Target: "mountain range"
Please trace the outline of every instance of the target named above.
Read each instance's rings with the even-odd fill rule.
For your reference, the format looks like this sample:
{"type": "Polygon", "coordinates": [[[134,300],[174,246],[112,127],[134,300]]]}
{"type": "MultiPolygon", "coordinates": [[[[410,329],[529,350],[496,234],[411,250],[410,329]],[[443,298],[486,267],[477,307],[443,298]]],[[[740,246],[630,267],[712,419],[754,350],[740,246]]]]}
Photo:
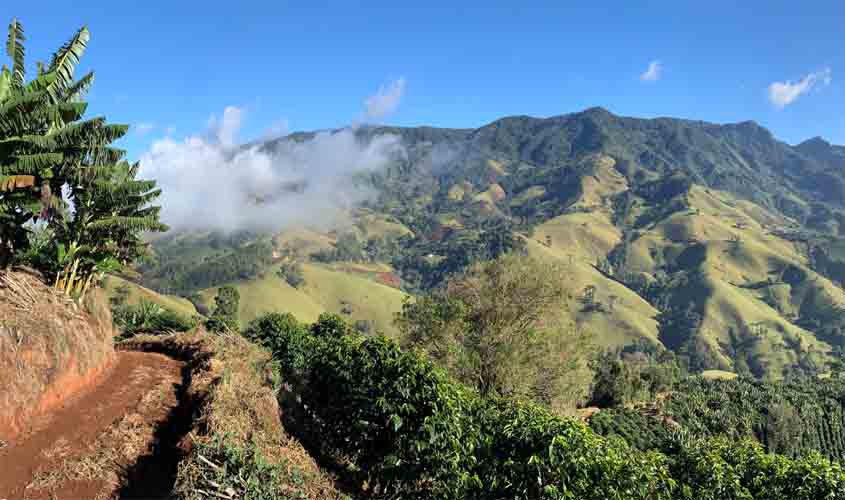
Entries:
{"type": "MultiPolygon", "coordinates": [[[[617,116],[599,107],[550,118],[506,117],[476,129],[365,126],[354,131],[362,143],[387,133],[398,137],[405,148],[384,169],[359,175],[358,181],[374,188],[376,195],[351,212],[351,227],[330,231],[308,228],[290,229],[277,234],[222,235],[214,233],[171,234],[154,242],[155,259],[139,267],[135,281],[158,291],[188,296],[201,311],[221,284],[235,284],[242,293],[242,322],[270,310],[288,310],[308,321],[325,309],[346,314],[362,328],[394,333],[391,318],[406,295],[429,291],[473,262],[513,249],[559,262],[568,269],[572,324],[590,333],[596,345],[612,349],[642,343],[671,350],[683,358],[691,370],[779,379],[795,373],[824,373],[829,362],[845,351],[845,148],[816,137],[797,145],[786,144],[755,122],[720,124],[670,118],[642,119],[617,116]],[[292,286],[278,270],[292,264],[301,267],[305,282],[292,286]]],[[[262,151],[275,151],[287,141],[307,141],[314,133],[298,133],[257,144],[262,151]]]]}

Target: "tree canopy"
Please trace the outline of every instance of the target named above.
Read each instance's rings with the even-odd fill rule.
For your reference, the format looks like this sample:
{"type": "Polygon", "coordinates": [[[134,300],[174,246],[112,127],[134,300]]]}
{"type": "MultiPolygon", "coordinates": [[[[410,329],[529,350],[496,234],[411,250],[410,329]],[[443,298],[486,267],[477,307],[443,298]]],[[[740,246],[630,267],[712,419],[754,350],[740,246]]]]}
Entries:
{"type": "Polygon", "coordinates": [[[463,382],[478,389],[482,397],[495,395],[527,397],[554,406],[564,403],[571,407],[580,392],[574,375],[581,367],[587,344],[585,335],[566,320],[564,313],[570,300],[563,285],[565,277],[560,266],[513,253],[471,266],[468,271],[449,280],[446,286],[415,300],[407,301],[396,319],[406,347],[423,349],[463,382]]]}

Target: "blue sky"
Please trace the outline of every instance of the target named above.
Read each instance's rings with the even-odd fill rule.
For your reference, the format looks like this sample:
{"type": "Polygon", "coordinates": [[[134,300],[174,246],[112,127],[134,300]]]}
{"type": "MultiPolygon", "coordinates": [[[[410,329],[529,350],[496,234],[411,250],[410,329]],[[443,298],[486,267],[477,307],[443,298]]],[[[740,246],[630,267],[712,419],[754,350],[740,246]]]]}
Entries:
{"type": "Polygon", "coordinates": [[[719,122],[756,120],[790,144],[818,135],[845,145],[845,3],[840,0],[804,2],[787,1],[555,2],[379,2],[190,1],[149,1],[139,2],[19,2],[7,16],[17,16],[27,28],[29,61],[45,58],[80,25],[87,24],[93,35],[82,69],[94,68],[98,78],[90,97],[92,113],[104,114],[112,121],[136,125],[123,144],[136,159],[157,139],[169,134],[175,138],[202,133],[213,115],[220,117],[225,107],[239,107],[243,124],[237,140],[251,140],[271,130],[306,130],[341,126],[365,118],[365,100],[373,95],[385,108],[377,120],[392,124],[476,127],[506,115],[552,116],[600,105],[617,114],[642,117],[671,116],[719,122]]]}

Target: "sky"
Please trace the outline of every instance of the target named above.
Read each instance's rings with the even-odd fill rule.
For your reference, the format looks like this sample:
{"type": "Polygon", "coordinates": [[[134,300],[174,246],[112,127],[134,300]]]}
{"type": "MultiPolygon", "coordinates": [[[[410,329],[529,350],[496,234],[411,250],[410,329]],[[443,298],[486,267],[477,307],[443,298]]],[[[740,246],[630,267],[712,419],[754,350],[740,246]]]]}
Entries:
{"type": "Polygon", "coordinates": [[[845,145],[845,3],[840,0],[796,1],[527,2],[467,1],[384,2],[188,1],[128,1],[120,2],[18,2],[7,17],[16,16],[26,27],[28,61],[45,59],[83,23],[93,36],[79,71],[96,71],[96,82],[89,97],[90,113],[133,126],[121,143],[136,160],[166,136],[176,141],[214,128],[228,132],[221,140],[238,143],[291,131],[332,128],[360,122],[475,128],[507,115],[555,116],[599,105],[619,115],[643,117],[668,116],[717,122],[757,121],[789,144],[817,136],[845,145]],[[226,120],[234,117],[237,126],[226,126],[226,120]]]}

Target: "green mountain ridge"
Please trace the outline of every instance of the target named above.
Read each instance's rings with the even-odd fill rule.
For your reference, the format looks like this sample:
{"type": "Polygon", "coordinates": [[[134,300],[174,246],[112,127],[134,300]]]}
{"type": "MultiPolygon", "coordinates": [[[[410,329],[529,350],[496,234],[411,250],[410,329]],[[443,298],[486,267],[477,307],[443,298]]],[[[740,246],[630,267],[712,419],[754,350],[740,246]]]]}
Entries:
{"type": "MultiPolygon", "coordinates": [[[[362,142],[387,133],[400,137],[406,151],[381,171],[358,176],[378,193],[353,214],[355,225],[350,231],[302,237],[295,257],[312,267],[351,261],[381,266],[383,274],[401,276],[403,290],[413,293],[440,285],[446,277],[474,261],[495,256],[508,249],[521,248],[537,257],[565,261],[572,272],[571,293],[582,298],[591,287],[594,303],[572,312],[573,322],[593,333],[597,344],[612,347],[645,340],[683,355],[694,370],[718,369],[777,379],[795,371],[818,373],[845,348],[845,175],[845,148],[814,138],[792,147],[753,121],[725,125],[670,118],[641,119],[617,116],[600,107],[579,112],[547,118],[508,116],[476,129],[364,126],[353,131],[362,142]]],[[[142,271],[150,287],[162,289],[162,283],[181,283],[176,289],[183,295],[225,283],[185,278],[200,266],[220,270],[258,248],[240,241],[211,253],[201,242],[188,250],[168,244],[180,239],[166,238],[154,243],[165,260],[142,271]],[[178,257],[182,255],[202,255],[202,263],[178,257]]],[[[333,311],[360,308],[354,296],[333,297],[325,303],[331,279],[315,288],[287,289],[278,306],[282,311],[294,292],[333,311]]],[[[236,278],[240,287],[263,281],[274,260],[267,255],[236,278]]],[[[300,132],[257,145],[265,151],[277,150],[286,141],[307,141],[314,133],[300,132]]],[[[293,255],[291,243],[276,238],[271,251],[293,255]]],[[[390,311],[379,311],[381,330],[390,311]]],[[[340,264],[330,272],[352,272],[340,264]]]]}

